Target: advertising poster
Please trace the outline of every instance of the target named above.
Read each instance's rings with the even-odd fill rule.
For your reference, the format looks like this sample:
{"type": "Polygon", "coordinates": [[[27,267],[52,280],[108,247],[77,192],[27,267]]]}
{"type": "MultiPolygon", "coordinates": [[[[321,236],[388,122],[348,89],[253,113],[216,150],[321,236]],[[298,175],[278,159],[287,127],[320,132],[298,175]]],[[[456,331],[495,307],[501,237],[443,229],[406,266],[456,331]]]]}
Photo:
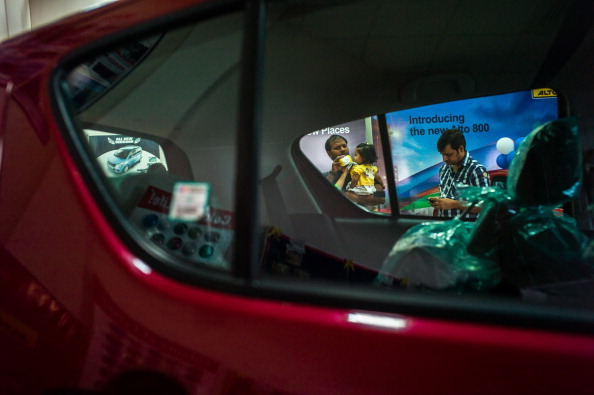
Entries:
{"type": "Polygon", "coordinates": [[[163,151],[159,144],[151,140],[141,138],[115,134],[95,133],[87,131],[88,138],[91,149],[96,156],[97,161],[108,177],[115,177],[146,172],[161,168],[167,171],[167,164],[164,157],[163,151]]]}
{"type": "Polygon", "coordinates": [[[330,127],[315,131],[303,137],[300,141],[300,149],[316,167],[321,173],[328,172],[331,168],[331,161],[325,149],[325,141],[332,135],[339,135],[343,137],[347,140],[351,156],[353,155],[356,146],[361,143],[366,142],[366,123],[365,119],[355,121],[330,127]]]}
{"type": "Polygon", "coordinates": [[[402,214],[431,215],[433,210],[426,201],[427,196],[439,196],[439,183],[438,172],[443,163],[442,157],[436,147],[437,140],[444,130],[456,128],[464,132],[466,140],[467,150],[471,156],[485,166],[493,180],[497,175],[504,180],[516,150],[521,140],[535,128],[547,122],[558,118],[557,97],[553,90],[542,89],[438,104],[390,113],[386,116],[391,142],[392,156],[397,178],[397,193],[402,214]]]}

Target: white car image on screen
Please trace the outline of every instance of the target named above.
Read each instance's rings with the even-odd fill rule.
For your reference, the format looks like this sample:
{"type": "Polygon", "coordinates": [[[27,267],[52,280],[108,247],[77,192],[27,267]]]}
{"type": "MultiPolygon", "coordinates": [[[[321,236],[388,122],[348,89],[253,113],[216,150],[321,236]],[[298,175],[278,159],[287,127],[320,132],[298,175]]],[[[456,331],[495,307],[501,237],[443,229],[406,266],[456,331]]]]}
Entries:
{"type": "Polygon", "coordinates": [[[131,145],[129,146],[121,147],[110,156],[107,162],[107,165],[110,170],[117,174],[126,173],[130,168],[139,163],[142,157],[142,148],[139,146],[131,145]]]}

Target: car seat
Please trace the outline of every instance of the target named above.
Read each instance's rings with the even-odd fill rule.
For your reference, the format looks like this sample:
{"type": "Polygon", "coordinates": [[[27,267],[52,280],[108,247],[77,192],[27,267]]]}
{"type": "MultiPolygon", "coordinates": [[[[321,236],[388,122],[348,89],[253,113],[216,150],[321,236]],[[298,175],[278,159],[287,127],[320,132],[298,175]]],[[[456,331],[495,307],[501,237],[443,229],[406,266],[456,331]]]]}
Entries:
{"type": "Polygon", "coordinates": [[[589,239],[578,229],[574,219],[559,213],[559,208],[578,197],[582,181],[582,162],[576,118],[565,118],[547,123],[531,132],[520,146],[510,167],[506,188],[507,196],[492,203],[481,215],[475,225],[475,230],[468,246],[468,252],[476,256],[487,257],[496,261],[502,270],[502,282],[521,289],[540,285],[581,279],[592,275],[592,270],[583,257],[589,239]]]}

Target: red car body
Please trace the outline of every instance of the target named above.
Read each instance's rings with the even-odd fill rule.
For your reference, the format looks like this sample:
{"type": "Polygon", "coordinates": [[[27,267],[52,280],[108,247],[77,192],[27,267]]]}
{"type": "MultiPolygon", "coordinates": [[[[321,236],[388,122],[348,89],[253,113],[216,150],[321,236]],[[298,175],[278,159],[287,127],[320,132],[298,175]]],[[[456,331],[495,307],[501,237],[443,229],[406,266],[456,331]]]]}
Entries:
{"type": "Polygon", "coordinates": [[[169,15],[179,19],[185,9],[203,3],[196,0],[134,0],[118,2],[92,12],[78,14],[4,42],[0,50],[0,319],[0,392],[4,394],[32,394],[71,388],[100,390],[118,374],[139,369],[160,372],[182,383],[189,393],[238,394],[298,394],[321,393],[345,394],[412,393],[590,393],[594,351],[594,336],[586,330],[556,325],[530,325],[530,316],[503,324],[468,313],[469,319],[449,316],[405,299],[398,308],[381,310],[374,304],[325,303],[325,297],[313,294],[291,300],[275,297],[273,292],[258,292],[258,282],[237,280],[234,288],[213,289],[174,279],[144,263],[112,225],[80,170],[81,165],[73,156],[54,96],[54,70],[80,49],[117,37],[120,32],[169,15]],[[381,321],[357,322],[356,315],[381,321]]]}

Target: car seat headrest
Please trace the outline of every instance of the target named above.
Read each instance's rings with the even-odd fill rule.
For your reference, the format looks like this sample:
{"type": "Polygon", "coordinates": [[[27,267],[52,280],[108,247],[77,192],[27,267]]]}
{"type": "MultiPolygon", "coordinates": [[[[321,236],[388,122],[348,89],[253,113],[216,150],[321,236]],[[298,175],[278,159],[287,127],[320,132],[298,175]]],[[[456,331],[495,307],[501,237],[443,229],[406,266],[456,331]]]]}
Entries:
{"type": "Polygon", "coordinates": [[[581,154],[577,126],[577,121],[574,117],[570,117],[549,122],[533,130],[522,142],[516,153],[509,170],[507,185],[507,189],[510,196],[524,204],[533,205],[557,206],[574,199],[578,196],[582,180],[581,161],[581,154]]]}

